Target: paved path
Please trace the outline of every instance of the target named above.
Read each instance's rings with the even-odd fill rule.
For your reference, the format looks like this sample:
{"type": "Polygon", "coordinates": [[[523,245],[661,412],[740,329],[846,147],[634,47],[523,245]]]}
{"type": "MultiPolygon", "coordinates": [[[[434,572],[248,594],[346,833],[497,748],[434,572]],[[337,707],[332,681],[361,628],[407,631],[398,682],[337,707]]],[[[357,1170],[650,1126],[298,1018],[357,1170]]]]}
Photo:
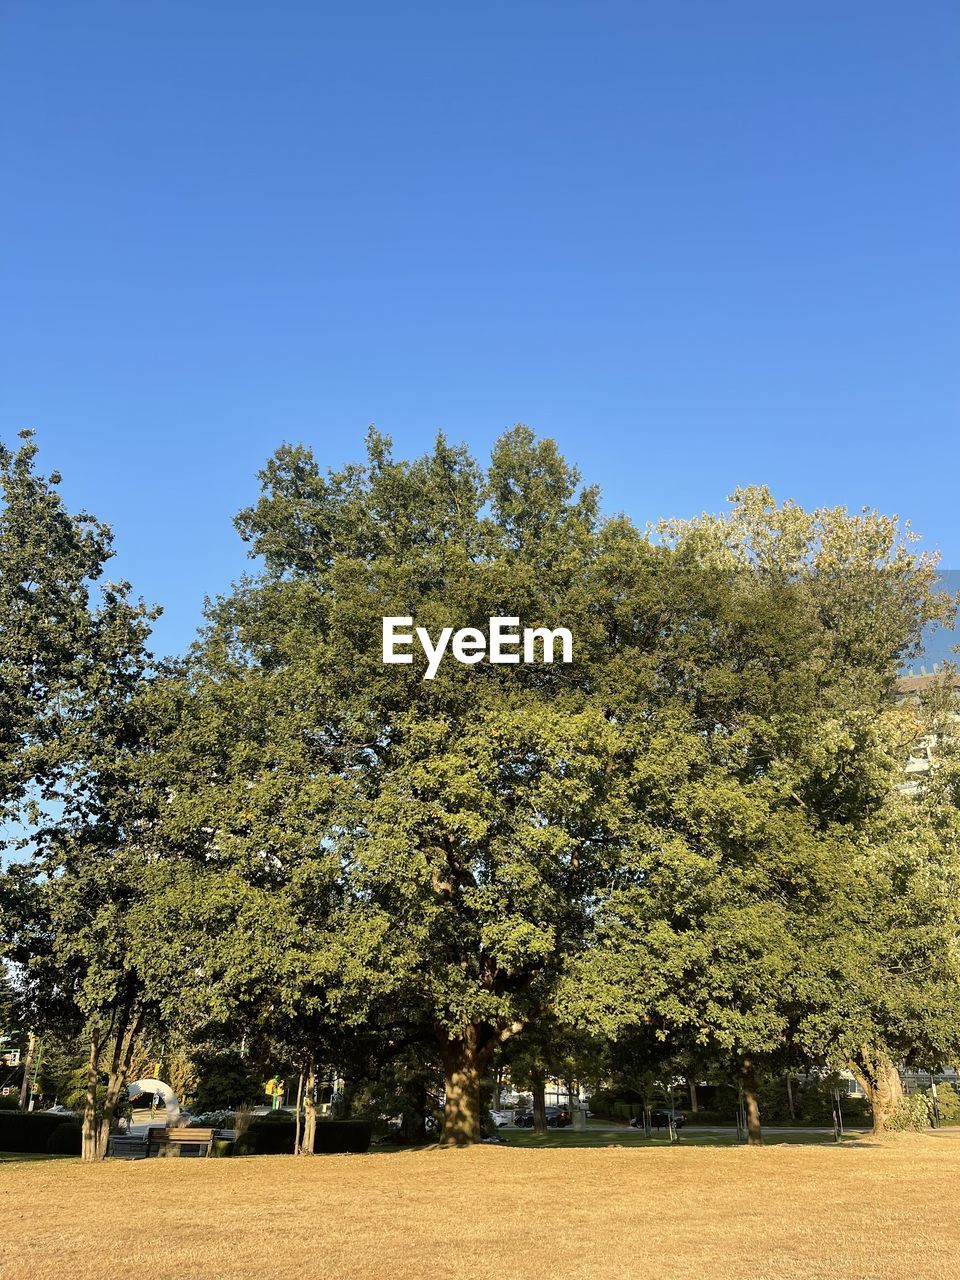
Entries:
{"type": "MultiPolygon", "coordinates": [[[[830,1135],[834,1133],[833,1127],[795,1126],[780,1126],[763,1124],[763,1134],[821,1134],[830,1135]]],[[[606,1125],[590,1122],[585,1130],[576,1130],[569,1126],[564,1126],[563,1132],[596,1133],[626,1133],[642,1131],[642,1126],[638,1128],[625,1124],[612,1124],[606,1125]]],[[[711,1133],[736,1135],[736,1124],[726,1125],[699,1125],[687,1123],[681,1127],[680,1131],[700,1134],[711,1133]]],[[[844,1132],[863,1134],[870,1132],[870,1127],[845,1125],[844,1132]]],[[[655,1126],[653,1132],[666,1134],[667,1128],[663,1126],[658,1130],[655,1126]]],[[[526,1130],[523,1126],[509,1125],[504,1128],[526,1130]]],[[[960,1137],[960,1128],[956,1132],[960,1137]]],[[[552,1125],[549,1130],[554,1131],[552,1125]]]]}

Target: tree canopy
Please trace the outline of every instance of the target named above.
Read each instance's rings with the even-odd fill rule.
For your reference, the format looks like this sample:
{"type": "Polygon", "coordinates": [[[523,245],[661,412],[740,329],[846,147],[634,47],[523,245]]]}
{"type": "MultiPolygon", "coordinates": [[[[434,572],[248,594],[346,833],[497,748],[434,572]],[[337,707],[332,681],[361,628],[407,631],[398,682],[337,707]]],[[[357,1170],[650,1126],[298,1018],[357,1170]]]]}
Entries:
{"type": "Polygon", "coordinates": [[[435,1060],[444,1075],[443,1141],[460,1146],[480,1137],[482,1078],[508,1051],[535,1082],[563,1044],[599,1063],[603,1045],[643,1046],[637,1074],[704,1061],[741,1080],[758,1140],[757,1073],[809,1065],[849,1065],[865,1083],[879,1116],[897,1062],[945,1062],[957,1053],[957,773],[950,762],[914,795],[900,785],[916,717],[896,704],[896,676],[930,624],[950,619],[954,607],[906,525],[877,513],[778,505],[764,488],[737,491],[726,514],[637,528],[625,515],[610,516],[553,444],[518,426],[497,441],[487,467],[441,437],[422,459],[396,461],[389,440],[371,430],[365,461],[325,474],[308,448],[283,445],[262,471],[260,498],[236,518],[255,570],[212,604],[191,653],[155,668],[144,647],[151,614],[120,584],[95,591],[111,549],[108,529],[70,514],[33,467],[34,445],[0,455],[7,504],[0,520],[1,601],[13,622],[0,639],[0,803],[34,814],[33,858],[4,875],[9,952],[37,1017],[79,1019],[91,1046],[91,1081],[109,1058],[104,1136],[137,1039],[148,1025],[234,1046],[251,1034],[294,1068],[311,1097],[318,1063],[419,1061],[418,1097],[435,1060]],[[441,662],[430,680],[416,648],[408,665],[382,662],[383,618],[409,617],[435,637],[444,627],[485,629],[493,617],[572,633],[571,662],[441,662]]]}

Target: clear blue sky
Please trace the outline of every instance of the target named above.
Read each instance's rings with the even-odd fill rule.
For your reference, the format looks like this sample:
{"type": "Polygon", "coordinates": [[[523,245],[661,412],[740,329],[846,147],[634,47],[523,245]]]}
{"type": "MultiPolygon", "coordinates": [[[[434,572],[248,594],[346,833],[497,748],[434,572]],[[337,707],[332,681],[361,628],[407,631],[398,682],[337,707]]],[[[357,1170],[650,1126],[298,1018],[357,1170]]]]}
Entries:
{"type": "Polygon", "coordinates": [[[960,567],[958,407],[960,400],[960,168],[960,11],[952,0],[782,4],[751,2],[396,4],[0,1],[0,117],[3,133],[0,436],[35,427],[45,467],[63,470],[66,495],[115,525],[120,568],[146,597],[165,606],[157,647],[175,651],[193,636],[204,593],[224,589],[246,563],[229,518],[256,493],[255,471],[282,439],[304,440],[331,466],[357,456],[369,421],[394,436],[400,453],[424,450],[439,427],[483,453],[497,434],[518,419],[555,438],[607,498],[639,519],[718,508],[735,484],[762,482],[805,503],[871,504],[909,516],[960,567]]]}

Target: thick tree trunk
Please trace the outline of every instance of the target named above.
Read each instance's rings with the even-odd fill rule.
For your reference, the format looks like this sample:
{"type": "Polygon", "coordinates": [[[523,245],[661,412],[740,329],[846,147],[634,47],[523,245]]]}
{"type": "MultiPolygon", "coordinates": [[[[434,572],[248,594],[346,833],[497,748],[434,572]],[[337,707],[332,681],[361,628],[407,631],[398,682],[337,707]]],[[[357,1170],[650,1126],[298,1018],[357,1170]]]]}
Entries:
{"type": "Polygon", "coordinates": [[[86,1162],[96,1161],[99,1157],[98,1151],[100,1134],[98,1114],[98,1079],[100,1048],[100,1043],[95,1037],[91,1037],[86,1072],[86,1083],[82,1129],[81,1159],[86,1162]]]}
{"type": "Polygon", "coordinates": [[[480,1086],[482,1071],[482,1060],[477,1045],[477,1028],[468,1026],[462,1036],[446,1041],[441,1050],[445,1082],[445,1097],[441,1143],[448,1147],[460,1147],[479,1142],[481,1137],[480,1114],[480,1086]]]}
{"type": "Polygon", "coordinates": [[[135,1042],[142,1023],[142,1011],[136,1010],[129,1013],[122,1030],[115,1038],[110,1062],[98,1147],[100,1159],[107,1155],[110,1135],[127,1082],[135,1048],[135,1042]]]}
{"type": "Polygon", "coordinates": [[[786,1091],[789,1117],[792,1122],[796,1119],[796,1114],[792,1086],[792,1081],[789,1072],[786,1077],[786,1091]]]}
{"type": "Polygon", "coordinates": [[[541,1070],[537,1070],[532,1077],[533,1118],[534,1122],[533,1127],[533,1132],[544,1136],[547,1132],[547,1128],[545,1112],[545,1075],[541,1070]]]}
{"type": "Polygon", "coordinates": [[[460,1035],[442,1039],[440,1046],[440,1054],[444,1069],[445,1085],[445,1098],[441,1144],[445,1146],[466,1146],[481,1141],[481,1082],[483,1074],[498,1047],[523,1029],[524,1023],[518,1021],[497,1031],[486,1024],[469,1024],[460,1035]]]}
{"type": "Polygon", "coordinates": [[[115,1033],[107,1073],[107,1081],[101,1111],[99,1104],[98,1078],[104,1041],[97,1036],[91,1034],[82,1133],[82,1160],[90,1162],[106,1158],[110,1135],[126,1084],[142,1017],[139,1011],[130,1014],[122,1024],[123,1030],[115,1033]]]}
{"type": "Polygon", "coordinates": [[[740,1073],[746,1114],[748,1145],[762,1145],[762,1136],[760,1114],[756,1081],[752,1059],[744,1059],[740,1067],[740,1073]]]}
{"type": "Polygon", "coordinates": [[[904,1097],[902,1085],[896,1066],[887,1055],[864,1046],[856,1058],[849,1063],[850,1069],[865,1091],[872,1110],[874,1135],[879,1136],[884,1133],[888,1122],[904,1097]]]}
{"type": "Polygon", "coordinates": [[[694,1079],[690,1077],[687,1082],[688,1089],[690,1110],[695,1113],[699,1110],[696,1084],[694,1079]]]}
{"type": "Polygon", "coordinates": [[[108,1075],[104,1098],[103,1112],[99,1122],[96,1148],[98,1160],[106,1157],[109,1145],[109,1138],[125,1084],[127,1071],[121,1068],[120,1070],[111,1070],[108,1075]]]}

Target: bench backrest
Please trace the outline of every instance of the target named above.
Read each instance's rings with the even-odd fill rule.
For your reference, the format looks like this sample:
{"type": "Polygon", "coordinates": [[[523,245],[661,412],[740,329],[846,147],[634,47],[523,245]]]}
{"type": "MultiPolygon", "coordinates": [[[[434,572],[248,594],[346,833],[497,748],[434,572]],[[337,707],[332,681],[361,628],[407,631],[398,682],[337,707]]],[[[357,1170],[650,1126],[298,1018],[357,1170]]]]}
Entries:
{"type": "Polygon", "coordinates": [[[213,1140],[215,1132],[214,1128],[186,1127],[167,1129],[168,1140],[182,1143],[197,1142],[195,1143],[209,1142],[213,1140]]]}
{"type": "Polygon", "coordinates": [[[175,1128],[151,1128],[149,1135],[149,1142],[163,1141],[185,1143],[208,1143],[213,1141],[215,1132],[214,1128],[201,1128],[177,1127],[175,1128]]]}

